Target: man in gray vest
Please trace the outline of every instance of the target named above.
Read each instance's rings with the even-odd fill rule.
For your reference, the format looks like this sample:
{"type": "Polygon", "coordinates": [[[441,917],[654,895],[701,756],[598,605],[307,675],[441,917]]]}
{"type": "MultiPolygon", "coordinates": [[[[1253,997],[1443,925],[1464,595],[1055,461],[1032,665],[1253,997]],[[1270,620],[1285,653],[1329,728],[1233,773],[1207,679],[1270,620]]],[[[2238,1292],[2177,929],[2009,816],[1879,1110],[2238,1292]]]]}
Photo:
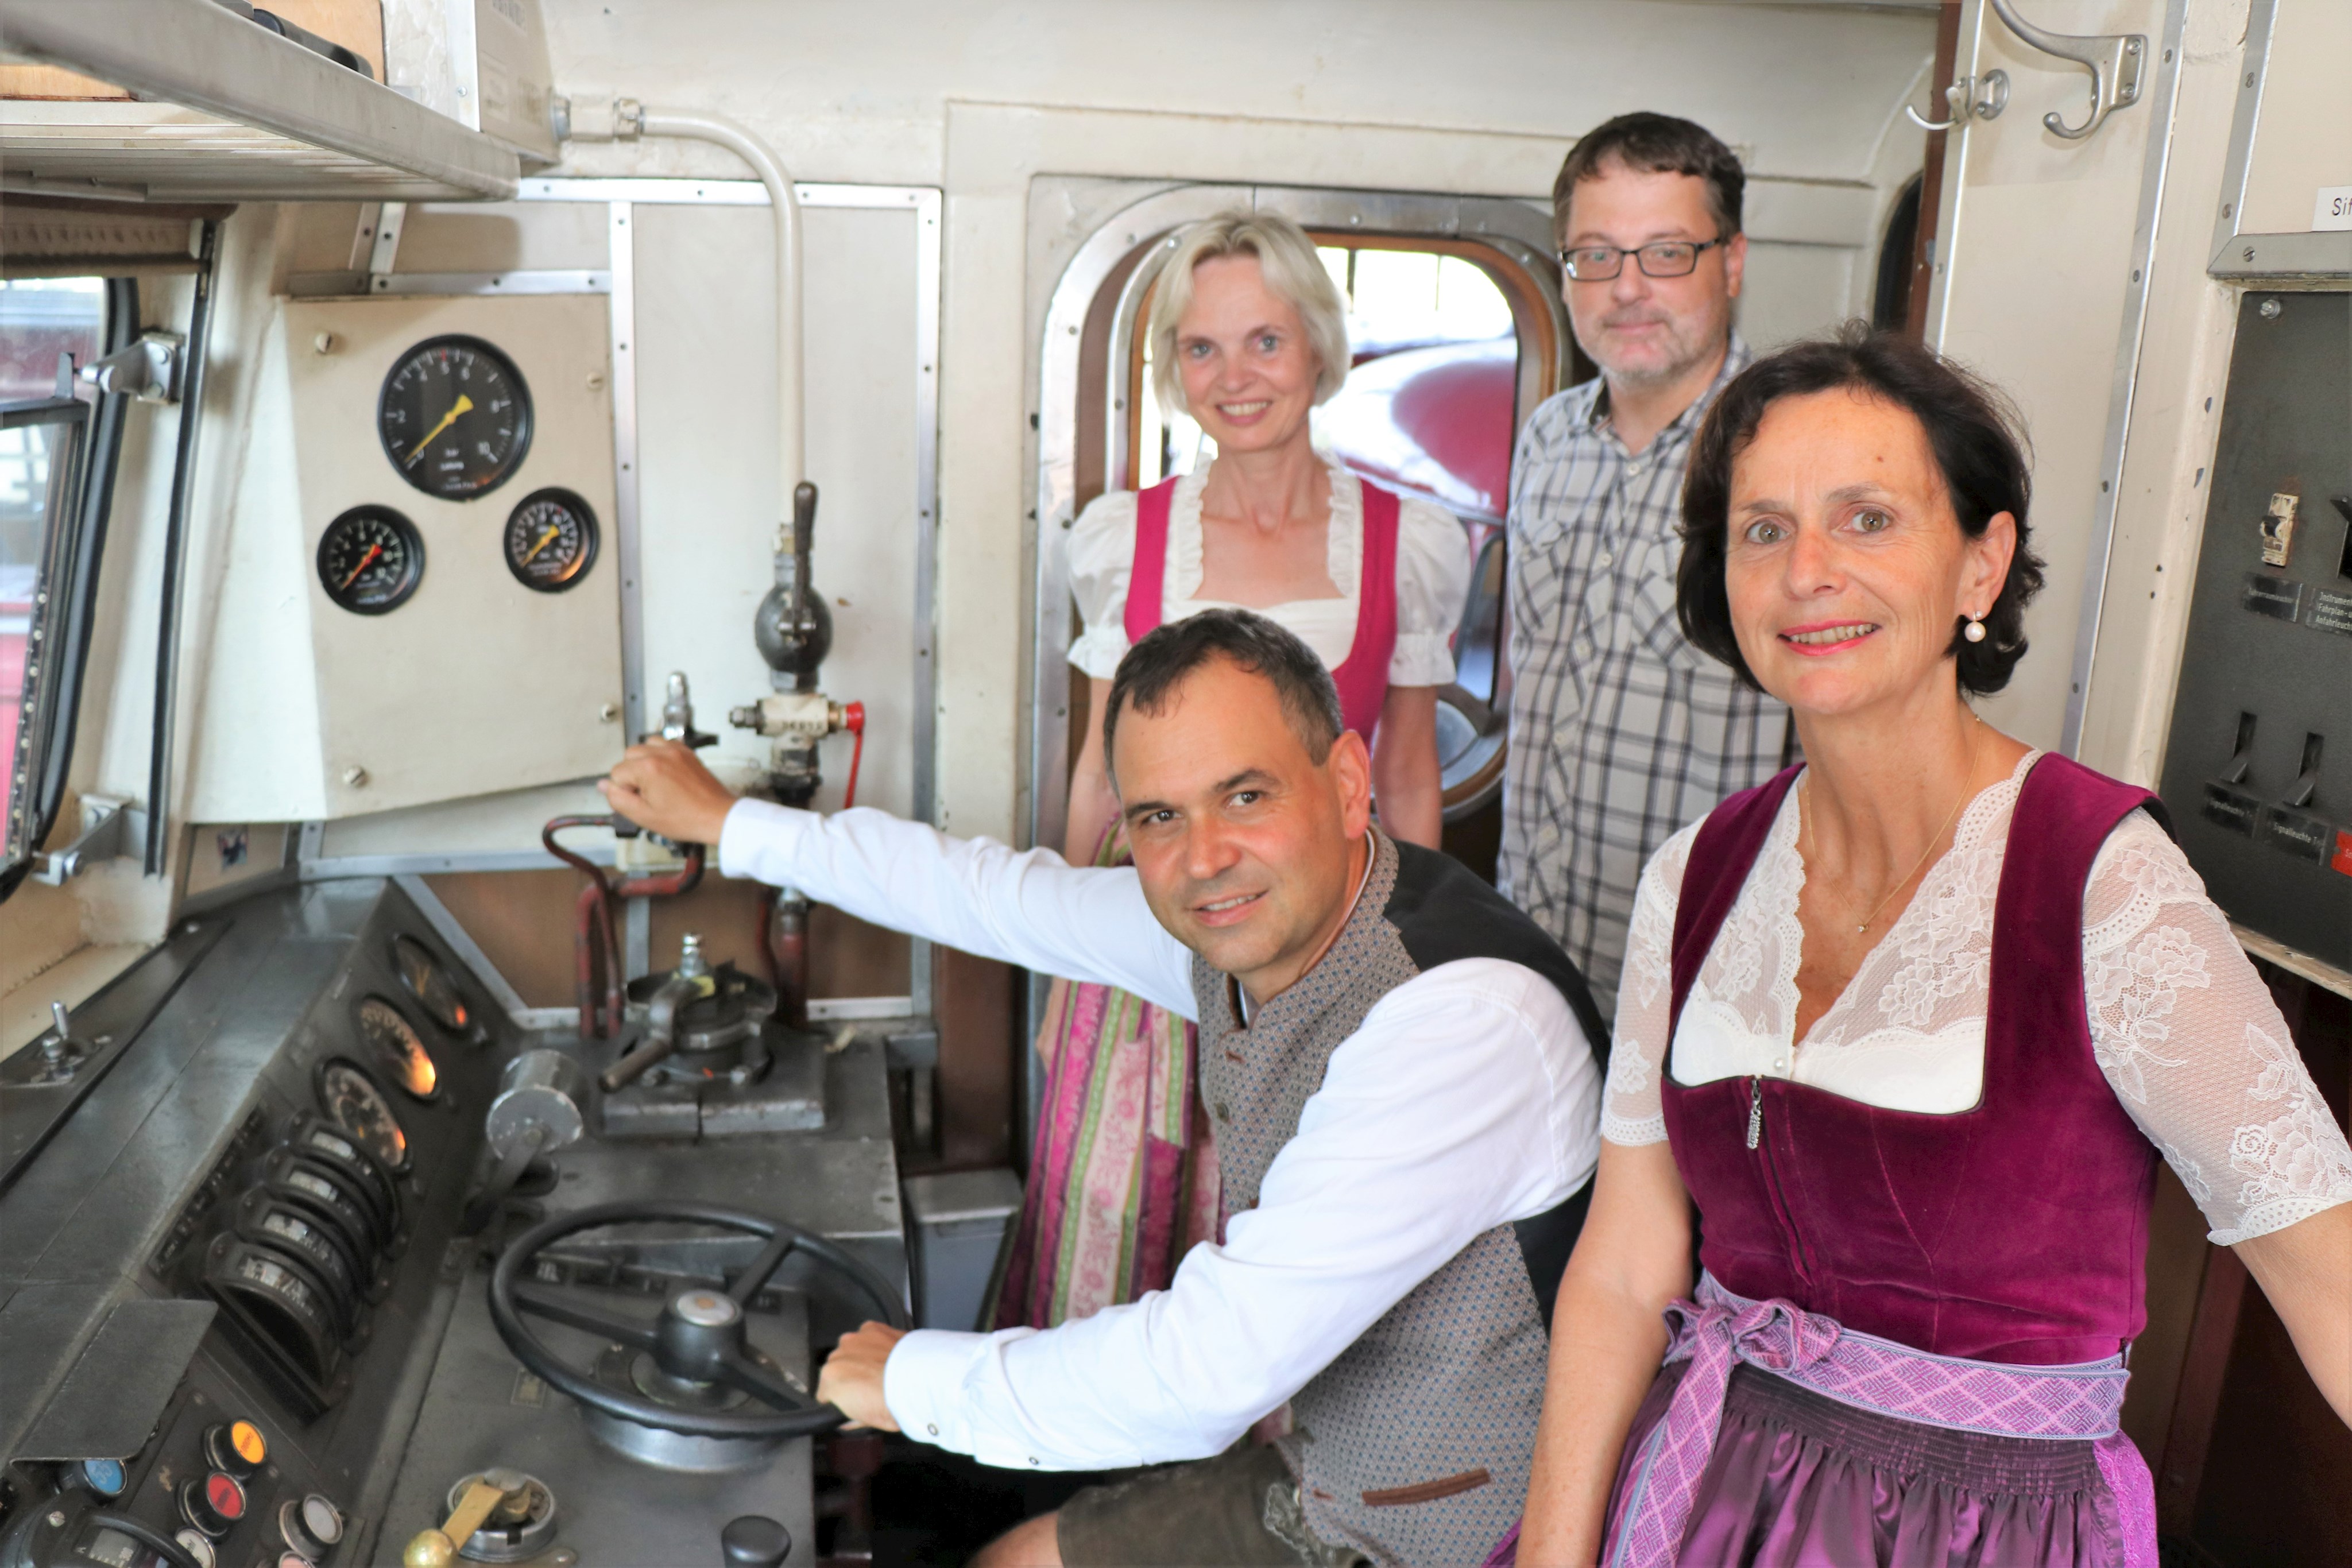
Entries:
{"type": "Polygon", "coordinates": [[[982,1564],[1477,1563],[1521,1513],[1544,1382],[1549,1308],[1595,1166],[1604,1030],[1580,975],[1531,921],[1445,856],[1394,841],[1372,825],[1370,758],[1320,662],[1291,632],[1244,611],[1212,611],[1159,628],[1127,653],[1108,698],[1105,751],[1135,857],[1131,869],[1087,869],[857,810],[827,817],[730,796],[682,746],[634,747],[604,787],[615,810],[670,838],[716,843],[726,873],[793,884],[859,916],[1026,967],[1113,984],[1199,1021],[1202,1094],[1215,1130],[1223,1181],[1223,1239],[1194,1248],[1167,1290],[1048,1331],[899,1333],[874,1323],[844,1339],[825,1365],[818,1393],[857,1420],[1019,1469],[1160,1467],[1087,1491],[992,1544],[982,1564]],[[1288,1403],[1293,1425],[1272,1448],[1244,1442],[1253,1424],[1288,1403]]]}

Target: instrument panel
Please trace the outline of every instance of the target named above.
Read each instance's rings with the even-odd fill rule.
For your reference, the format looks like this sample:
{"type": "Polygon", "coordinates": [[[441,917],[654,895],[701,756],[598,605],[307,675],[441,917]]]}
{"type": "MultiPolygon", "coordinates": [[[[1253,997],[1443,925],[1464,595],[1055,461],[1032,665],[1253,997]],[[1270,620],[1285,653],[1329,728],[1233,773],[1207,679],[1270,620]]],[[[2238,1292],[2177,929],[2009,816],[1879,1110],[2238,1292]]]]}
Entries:
{"type": "MultiPolygon", "coordinates": [[[[9,1281],[0,1281],[0,1359],[25,1354],[36,1375],[10,1362],[9,1385],[31,1393],[30,1409],[0,1413],[0,1452],[16,1456],[0,1478],[0,1568],[196,1563],[205,1568],[311,1568],[360,1560],[344,1542],[383,1514],[369,1489],[411,1358],[434,1352],[433,1313],[457,1211],[480,1149],[479,1123],[512,1029],[395,889],[370,883],[378,895],[354,907],[332,888],[263,896],[215,943],[216,960],[247,974],[198,972],[180,991],[212,989],[199,1009],[236,1033],[276,1029],[282,1040],[204,1160],[179,1184],[127,1196],[153,1214],[110,1235],[55,1217],[61,1205],[107,1200],[107,1176],[91,1185],[43,1167],[79,1157],[69,1125],[0,1199],[13,1257],[55,1227],[50,1250],[115,1244],[136,1250],[92,1270],[100,1281],[136,1279],[142,1301],[212,1309],[184,1374],[152,1418],[131,1421],[120,1450],[55,1458],[45,1432],[19,1428],[54,1396],[57,1375],[89,1376],[75,1356],[136,1357],[99,1339],[60,1357],[8,1328],[9,1281]],[[37,1510],[19,1506],[45,1486],[55,1489],[37,1510]],[[304,972],[287,954],[331,966],[304,972]]],[[[209,1091],[163,1084],[143,1141],[164,1152],[183,1145],[209,1091]]],[[[131,1088],[142,1053],[163,1050],[152,1023],[90,1101],[131,1088]]],[[[90,1162],[104,1172],[140,1162],[137,1152],[90,1162]]]]}

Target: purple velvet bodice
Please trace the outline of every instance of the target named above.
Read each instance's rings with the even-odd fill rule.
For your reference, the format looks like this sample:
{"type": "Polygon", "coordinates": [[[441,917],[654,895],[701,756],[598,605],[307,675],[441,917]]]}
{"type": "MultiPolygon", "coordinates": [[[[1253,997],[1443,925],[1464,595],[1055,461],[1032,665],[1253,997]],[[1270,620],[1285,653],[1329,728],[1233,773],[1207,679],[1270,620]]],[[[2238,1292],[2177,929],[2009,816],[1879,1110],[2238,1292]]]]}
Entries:
{"type": "MultiPolygon", "coordinates": [[[[2061,1364],[2113,1356],[2144,1324],[2144,1259],[2157,1157],[2095,1062],[2083,987],[2083,892],[2094,861],[2114,826],[2154,797],[2052,754],[2032,767],[2015,807],[1995,905],[1982,1091],[1974,1109],[1948,1115],[1885,1109],[1783,1079],[1743,1076],[1685,1088],[1666,1073],[1662,1100],[1673,1155],[1701,1215],[1703,1263],[1728,1290],[1752,1299],[1783,1298],[1852,1328],[1941,1355],[2023,1364],[2061,1364]],[[1761,1106],[1757,1147],[1748,1146],[1752,1115],[1761,1106]]],[[[1797,769],[1727,800],[1706,819],[1693,844],[1675,923],[1671,1014],[1675,1020],[1757,857],[1797,769]]]]}

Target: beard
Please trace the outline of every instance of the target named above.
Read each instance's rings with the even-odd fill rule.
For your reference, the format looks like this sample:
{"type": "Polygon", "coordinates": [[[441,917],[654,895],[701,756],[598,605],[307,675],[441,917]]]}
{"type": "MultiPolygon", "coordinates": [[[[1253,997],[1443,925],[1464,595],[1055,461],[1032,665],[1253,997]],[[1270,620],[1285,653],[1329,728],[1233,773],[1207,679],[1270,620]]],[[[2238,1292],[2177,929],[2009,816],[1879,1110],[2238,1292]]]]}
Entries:
{"type": "Polygon", "coordinates": [[[1668,385],[1685,377],[1721,351],[1727,336],[1728,308],[1697,316],[1676,316],[1646,306],[1605,312],[1595,324],[1591,342],[1580,329],[1577,340],[1612,383],[1633,388],[1668,385]],[[1648,342],[1628,353],[1612,339],[1612,330],[1642,326],[1663,327],[1648,342]]]}

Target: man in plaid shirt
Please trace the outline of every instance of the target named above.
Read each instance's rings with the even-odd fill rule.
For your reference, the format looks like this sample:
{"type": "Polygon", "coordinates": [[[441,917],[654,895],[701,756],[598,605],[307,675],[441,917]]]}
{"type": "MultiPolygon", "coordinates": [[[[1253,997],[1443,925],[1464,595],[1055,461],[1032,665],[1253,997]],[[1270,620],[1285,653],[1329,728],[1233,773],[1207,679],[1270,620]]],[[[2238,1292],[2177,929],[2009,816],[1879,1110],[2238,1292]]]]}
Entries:
{"type": "Polygon", "coordinates": [[[1692,122],[1643,111],[1612,119],[1580,140],[1562,167],[1553,194],[1566,303],[1578,341],[1603,373],[1544,402],[1519,435],[1508,517],[1510,729],[1500,871],[1502,890],[1567,948],[1606,1012],[1612,1011],[1636,885],[1648,857],[1673,831],[1776,770],[1794,746],[1784,708],[1685,643],[1675,613],[1680,495],[1690,443],[1717,392],[1751,358],[1730,324],[1747,249],[1739,224],[1744,175],[1737,158],[1714,136],[1692,122]]]}

